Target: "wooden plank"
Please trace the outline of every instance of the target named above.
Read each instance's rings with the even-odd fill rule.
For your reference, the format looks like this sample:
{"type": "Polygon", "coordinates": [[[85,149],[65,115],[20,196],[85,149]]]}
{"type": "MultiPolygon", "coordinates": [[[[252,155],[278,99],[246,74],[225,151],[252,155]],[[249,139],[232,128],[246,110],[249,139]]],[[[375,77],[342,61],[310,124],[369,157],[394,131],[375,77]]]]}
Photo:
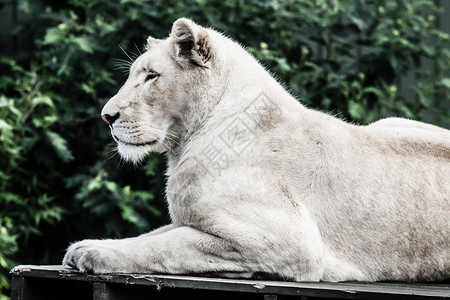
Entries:
{"type": "Polygon", "coordinates": [[[317,282],[311,283],[282,282],[274,281],[248,280],[241,280],[192,276],[144,274],[121,274],[89,275],[61,266],[18,266],[11,271],[11,276],[14,277],[59,279],[88,281],[94,283],[112,283],[128,285],[150,286],[155,289],[177,288],[184,289],[254,293],[270,295],[318,297],[329,298],[363,299],[395,299],[446,298],[450,298],[450,284],[418,284],[396,283],[356,283],[352,282],[334,283],[317,282]]]}
{"type": "Polygon", "coordinates": [[[106,283],[94,282],[93,285],[93,299],[98,300],[110,300],[108,296],[107,285],[106,283]]]}
{"type": "Polygon", "coordinates": [[[11,300],[23,300],[25,299],[24,295],[25,287],[25,278],[23,277],[12,277],[11,286],[11,300]]]}

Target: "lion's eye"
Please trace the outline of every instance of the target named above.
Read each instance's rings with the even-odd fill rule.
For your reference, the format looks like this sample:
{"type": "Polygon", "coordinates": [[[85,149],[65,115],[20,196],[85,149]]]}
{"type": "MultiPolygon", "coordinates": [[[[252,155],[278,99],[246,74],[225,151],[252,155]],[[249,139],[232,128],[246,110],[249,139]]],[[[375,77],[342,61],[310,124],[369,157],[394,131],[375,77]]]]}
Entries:
{"type": "Polygon", "coordinates": [[[159,75],[160,74],[152,70],[151,70],[149,71],[148,71],[146,76],[145,78],[145,82],[146,82],[153,79],[157,78],[159,75]]]}

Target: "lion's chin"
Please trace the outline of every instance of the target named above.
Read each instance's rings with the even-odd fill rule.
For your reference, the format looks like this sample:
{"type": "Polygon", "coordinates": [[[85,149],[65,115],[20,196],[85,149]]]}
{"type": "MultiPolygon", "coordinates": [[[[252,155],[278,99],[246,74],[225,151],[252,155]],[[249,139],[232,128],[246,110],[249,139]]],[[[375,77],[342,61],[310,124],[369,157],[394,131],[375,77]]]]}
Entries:
{"type": "Polygon", "coordinates": [[[136,164],[142,162],[145,157],[151,152],[155,152],[154,146],[153,144],[143,145],[135,145],[127,144],[120,142],[118,142],[118,149],[119,153],[124,160],[128,162],[132,162],[136,164]]]}

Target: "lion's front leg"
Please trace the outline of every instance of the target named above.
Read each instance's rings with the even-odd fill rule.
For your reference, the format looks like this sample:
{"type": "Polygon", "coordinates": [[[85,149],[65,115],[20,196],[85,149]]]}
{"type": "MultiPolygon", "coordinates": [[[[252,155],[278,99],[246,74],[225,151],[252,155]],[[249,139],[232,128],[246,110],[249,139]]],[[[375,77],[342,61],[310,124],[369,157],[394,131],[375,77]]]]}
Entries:
{"type": "Polygon", "coordinates": [[[63,264],[76,268],[83,272],[89,272],[98,274],[119,272],[132,273],[165,273],[176,274],[222,272],[247,272],[253,268],[243,262],[238,251],[230,246],[225,240],[189,227],[180,227],[155,235],[144,235],[133,238],[118,240],[86,240],[72,244],[64,257],[63,264]]]}

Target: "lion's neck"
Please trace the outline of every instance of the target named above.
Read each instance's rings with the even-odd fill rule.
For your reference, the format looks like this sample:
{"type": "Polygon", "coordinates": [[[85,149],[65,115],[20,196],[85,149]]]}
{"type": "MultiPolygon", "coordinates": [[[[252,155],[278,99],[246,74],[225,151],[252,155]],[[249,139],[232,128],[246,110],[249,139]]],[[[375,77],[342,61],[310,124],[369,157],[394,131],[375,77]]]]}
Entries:
{"type": "MultiPolygon", "coordinates": [[[[189,91],[187,102],[189,106],[184,113],[176,123],[176,130],[179,134],[176,142],[172,143],[172,151],[168,152],[169,164],[169,174],[171,169],[175,170],[181,156],[187,151],[192,140],[197,139],[203,135],[209,135],[219,131],[221,126],[226,126],[230,120],[248,114],[249,110],[255,110],[263,104],[270,104],[276,114],[275,110],[282,107],[289,110],[299,110],[306,109],[297,101],[251,56],[245,53],[245,58],[224,63],[218,68],[211,81],[189,91]],[[246,61],[245,65],[240,61],[246,61]]],[[[290,113],[285,113],[282,117],[289,118],[290,113]]]]}

